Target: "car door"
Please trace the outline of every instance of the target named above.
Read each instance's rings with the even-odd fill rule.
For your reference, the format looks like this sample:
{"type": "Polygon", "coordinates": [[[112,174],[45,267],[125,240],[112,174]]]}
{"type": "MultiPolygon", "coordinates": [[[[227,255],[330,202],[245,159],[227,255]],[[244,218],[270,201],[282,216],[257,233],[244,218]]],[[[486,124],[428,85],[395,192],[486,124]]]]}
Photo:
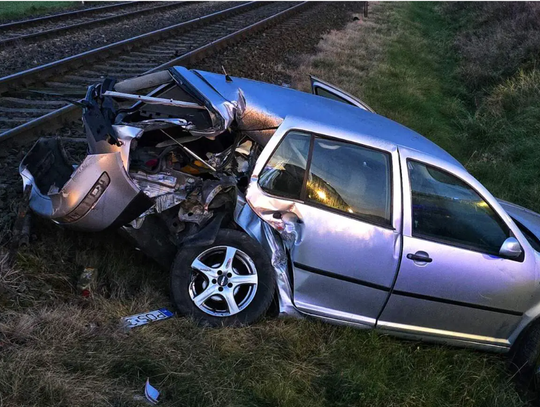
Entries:
{"type": "Polygon", "coordinates": [[[253,209],[280,233],[289,244],[293,272],[294,304],[301,311],[322,317],[373,326],[386,300],[397,271],[401,249],[401,194],[397,148],[382,143],[378,145],[336,139],[338,131],[287,118],[260,156],[253,174],[247,194],[247,199],[253,209]]]}
{"type": "Polygon", "coordinates": [[[355,106],[368,111],[374,113],[374,110],[361,100],[342,90],[337,87],[326,82],[313,76],[310,76],[312,92],[313,94],[324,97],[339,101],[347,104],[355,106]]]}
{"type": "Polygon", "coordinates": [[[389,300],[378,321],[378,327],[449,341],[464,341],[491,346],[509,347],[508,339],[524,313],[531,305],[535,288],[538,283],[535,267],[535,253],[523,235],[489,192],[464,169],[432,158],[415,151],[400,148],[403,179],[404,203],[403,251],[399,274],[389,300]],[[501,245],[509,237],[516,237],[523,250],[522,256],[513,259],[502,257],[499,253],[501,245]]]}

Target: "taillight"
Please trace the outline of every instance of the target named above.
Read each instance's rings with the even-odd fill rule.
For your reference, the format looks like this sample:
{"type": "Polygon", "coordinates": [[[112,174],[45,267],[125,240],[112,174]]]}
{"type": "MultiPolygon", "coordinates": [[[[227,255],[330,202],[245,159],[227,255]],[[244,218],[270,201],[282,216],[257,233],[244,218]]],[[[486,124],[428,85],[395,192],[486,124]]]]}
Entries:
{"type": "Polygon", "coordinates": [[[110,178],[106,172],[103,172],[100,177],[89,192],[74,210],[67,215],[60,219],[57,219],[61,222],[69,223],[74,222],[81,218],[92,209],[92,208],[101,196],[110,183],[110,178]]]}

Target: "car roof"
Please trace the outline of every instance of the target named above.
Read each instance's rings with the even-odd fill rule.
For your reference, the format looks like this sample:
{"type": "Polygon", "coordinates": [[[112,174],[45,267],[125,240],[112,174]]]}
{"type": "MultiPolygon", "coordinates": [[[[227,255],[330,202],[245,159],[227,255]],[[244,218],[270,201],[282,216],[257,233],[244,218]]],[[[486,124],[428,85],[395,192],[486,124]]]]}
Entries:
{"type": "Polygon", "coordinates": [[[339,137],[340,130],[350,134],[356,134],[358,138],[351,140],[360,143],[367,137],[380,139],[395,145],[413,149],[463,168],[459,162],[442,148],[416,132],[402,125],[382,116],[342,102],[285,87],[243,78],[233,77],[228,81],[224,75],[194,69],[194,72],[226,99],[230,101],[238,101],[240,88],[246,100],[246,106],[281,122],[288,116],[293,116],[311,121],[316,121],[324,123],[325,127],[332,127],[336,129],[335,137],[339,137]]]}

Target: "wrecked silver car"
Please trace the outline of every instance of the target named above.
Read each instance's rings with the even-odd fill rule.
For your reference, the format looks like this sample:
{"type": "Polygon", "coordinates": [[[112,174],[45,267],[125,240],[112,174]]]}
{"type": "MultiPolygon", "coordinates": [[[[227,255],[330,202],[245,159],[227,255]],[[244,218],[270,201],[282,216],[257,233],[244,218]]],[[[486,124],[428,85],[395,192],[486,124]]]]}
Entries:
{"type": "Polygon", "coordinates": [[[495,198],[450,155],[417,133],[378,115],[357,98],[312,77],[313,95],[286,88],[229,76],[178,67],[121,82],[110,80],[90,87],[82,106],[89,155],[75,168],[67,161],[59,139],[41,139],[19,165],[25,186],[31,186],[31,210],[62,225],[88,232],[119,227],[137,246],[171,270],[171,294],[180,313],[212,326],[250,324],[265,314],[274,298],[282,314],[306,315],[365,328],[374,328],[403,336],[503,352],[514,350],[519,365],[535,366],[540,347],[523,346],[540,335],[540,252],[540,215],[495,198]]]}

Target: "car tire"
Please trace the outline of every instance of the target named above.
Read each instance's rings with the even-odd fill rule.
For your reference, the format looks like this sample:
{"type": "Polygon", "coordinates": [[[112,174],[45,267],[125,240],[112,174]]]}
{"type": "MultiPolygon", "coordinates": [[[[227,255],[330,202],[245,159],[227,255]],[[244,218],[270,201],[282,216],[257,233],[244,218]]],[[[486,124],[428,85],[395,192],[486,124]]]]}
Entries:
{"type": "Polygon", "coordinates": [[[516,376],[520,382],[528,387],[532,387],[536,389],[540,389],[540,376],[539,372],[540,364],[540,319],[531,324],[519,339],[511,353],[510,358],[510,368],[516,372],[516,376]]]}
{"type": "Polygon", "coordinates": [[[191,318],[201,325],[215,327],[248,325],[256,322],[266,313],[272,301],[275,290],[275,275],[270,260],[259,243],[243,232],[230,229],[222,229],[218,233],[217,237],[212,245],[186,247],[179,250],[171,270],[171,295],[175,306],[180,314],[191,318]]]}

